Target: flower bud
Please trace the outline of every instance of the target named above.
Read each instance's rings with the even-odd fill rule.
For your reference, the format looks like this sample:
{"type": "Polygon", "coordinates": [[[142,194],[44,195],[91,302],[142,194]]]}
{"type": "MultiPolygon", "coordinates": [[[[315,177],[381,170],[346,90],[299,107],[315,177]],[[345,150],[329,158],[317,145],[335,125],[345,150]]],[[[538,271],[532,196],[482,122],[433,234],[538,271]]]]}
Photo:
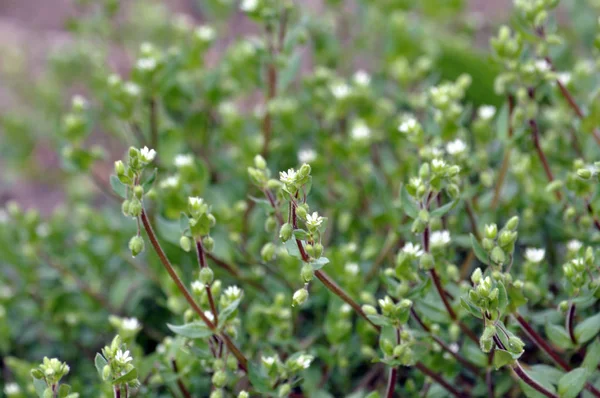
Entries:
{"type": "Polygon", "coordinates": [[[278,397],[282,398],[287,397],[288,397],[291,391],[291,387],[289,383],[284,383],[286,384],[281,385],[278,391],[278,397]]]}
{"type": "Polygon", "coordinates": [[[133,191],[136,198],[140,200],[142,199],[144,192],[144,190],[142,186],[138,185],[136,185],[133,191]]]}
{"type": "Polygon", "coordinates": [[[217,388],[222,388],[226,385],[227,379],[227,375],[225,371],[219,370],[220,371],[216,371],[213,375],[212,380],[213,385],[217,388]]]}
{"type": "Polygon", "coordinates": [[[32,369],[31,372],[31,376],[36,379],[43,379],[44,377],[44,373],[39,369],[32,369]]]}
{"type": "Polygon", "coordinates": [[[425,253],[420,257],[420,261],[419,264],[422,270],[431,270],[434,266],[434,260],[433,256],[429,253],[425,253]]]}
{"type": "Polygon", "coordinates": [[[494,246],[495,245],[493,240],[486,238],[485,237],[482,241],[482,247],[488,252],[492,250],[494,246]]]}
{"type": "Polygon", "coordinates": [[[131,217],[139,217],[141,214],[143,209],[140,200],[136,198],[135,198],[130,201],[128,212],[131,217]]]}
{"type": "Polygon", "coordinates": [[[129,248],[131,252],[133,257],[135,257],[142,252],[143,252],[145,245],[143,238],[141,236],[135,235],[130,239],[129,244],[129,248]]]}
{"type": "Polygon", "coordinates": [[[499,245],[503,247],[507,247],[511,245],[515,242],[517,236],[516,232],[512,232],[508,230],[504,230],[500,235],[499,239],[498,240],[499,245]]]}
{"type": "Polygon", "coordinates": [[[296,208],[296,215],[302,219],[306,219],[307,215],[307,210],[305,205],[301,205],[296,208]]]}
{"type": "Polygon", "coordinates": [[[277,226],[277,222],[275,218],[271,216],[269,216],[265,221],[265,226],[264,224],[265,231],[269,233],[274,231],[277,226]]]}
{"type": "Polygon", "coordinates": [[[508,347],[507,347],[509,351],[516,354],[521,354],[519,353],[523,352],[524,346],[525,345],[523,341],[518,337],[513,335],[512,337],[511,335],[508,341],[508,347]]]}
{"type": "Polygon", "coordinates": [[[114,167],[116,175],[121,175],[125,174],[125,168],[124,163],[120,160],[116,161],[115,162],[114,167]]]}
{"type": "Polygon", "coordinates": [[[499,264],[503,264],[506,260],[506,256],[503,250],[498,246],[497,246],[495,247],[494,247],[491,253],[491,259],[494,263],[499,264]]]}
{"type": "Polygon", "coordinates": [[[221,389],[214,389],[216,390],[212,391],[209,397],[210,398],[224,398],[223,390],[221,389]]]}
{"type": "Polygon", "coordinates": [[[361,307],[363,312],[367,315],[374,315],[378,314],[378,313],[375,307],[371,305],[367,304],[366,304],[361,307]]]}
{"type": "Polygon", "coordinates": [[[560,302],[558,306],[559,311],[566,313],[568,309],[569,305],[568,301],[564,300],[560,302]]]}
{"type": "Polygon", "coordinates": [[[411,227],[411,232],[414,234],[420,234],[424,231],[427,224],[419,218],[418,218],[416,219],[415,219],[411,227]]]}
{"type": "Polygon", "coordinates": [[[303,282],[306,283],[310,282],[313,278],[314,276],[314,271],[313,266],[309,263],[305,263],[302,268],[301,271],[301,277],[303,282]]]}
{"type": "Polygon", "coordinates": [[[202,245],[206,252],[212,252],[214,249],[214,244],[215,246],[214,240],[213,238],[209,236],[205,236],[202,240],[202,245]]]}
{"type": "Polygon", "coordinates": [[[213,271],[209,267],[205,267],[200,270],[200,280],[203,284],[207,285],[211,284],[215,276],[213,271]]]}
{"type": "Polygon", "coordinates": [[[129,212],[130,201],[128,200],[124,200],[122,204],[122,205],[121,209],[124,216],[129,217],[131,216],[129,212]]]}
{"type": "Polygon", "coordinates": [[[103,380],[108,380],[111,374],[111,370],[109,365],[105,365],[103,368],[102,375],[103,380]]]}
{"type": "Polygon", "coordinates": [[[290,223],[287,223],[283,224],[280,230],[279,236],[282,240],[284,242],[288,241],[291,237],[293,232],[293,228],[291,224],[290,223]]]}
{"type": "Polygon", "coordinates": [[[262,170],[266,169],[267,165],[266,160],[260,155],[256,155],[254,158],[254,164],[256,168],[262,170]]]}
{"type": "Polygon", "coordinates": [[[275,253],[276,248],[274,244],[270,242],[268,242],[262,247],[261,252],[261,256],[263,260],[263,261],[267,262],[273,260],[275,253]]]}
{"type": "Polygon", "coordinates": [[[250,398],[250,396],[244,389],[242,392],[241,390],[237,397],[238,398],[250,398]]]}
{"type": "Polygon", "coordinates": [[[316,258],[320,258],[322,254],[324,249],[322,244],[320,243],[315,243],[314,246],[314,250],[313,257],[316,258]]]}
{"type": "Polygon", "coordinates": [[[301,289],[297,290],[293,295],[293,299],[292,304],[293,307],[297,306],[301,306],[308,298],[308,292],[305,287],[301,289]]]}
{"type": "Polygon", "coordinates": [[[300,177],[305,177],[309,175],[310,175],[311,170],[311,166],[309,164],[305,163],[300,167],[298,173],[300,177]]]}
{"type": "Polygon", "coordinates": [[[519,217],[517,216],[513,216],[506,224],[506,228],[509,230],[513,231],[517,229],[519,222],[519,217]]]}
{"type": "Polygon", "coordinates": [[[472,283],[475,285],[479,284],[481,282],[482,278],[482,272],[481,268],[477,268],[472,274],[471,279],[472,283]]]}
{"type": "Polygon", "coordinates": [[[485,225],[485,237],[489,239],[495,239],[498,231],[497,226],[494,222],[493,224],[485,225]]]}
{"type": "Polygon", "coordinates": [[[180,246],[184,251],[189,252],[191,249],[191,239],[186,236],[182,236],[180,239],[179,244],[180,242],[180,246]]]}

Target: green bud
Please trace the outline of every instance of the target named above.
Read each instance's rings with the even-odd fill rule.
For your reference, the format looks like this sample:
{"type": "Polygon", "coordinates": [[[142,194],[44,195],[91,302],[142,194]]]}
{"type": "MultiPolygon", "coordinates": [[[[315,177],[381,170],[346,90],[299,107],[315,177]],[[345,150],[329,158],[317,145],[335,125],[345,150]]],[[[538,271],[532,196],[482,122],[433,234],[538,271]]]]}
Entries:
{"type": "Polygon", "coordinates": [[[509,338],[508,343],[508,350],[513,353],[518,354],[522,353],[524,349],[524,342],[518,337],[513,335],[509,338]]]}
{"type": "Polygon", "coordinates": [[[429,253],[425,253],[420,257],[420,261],[419,264],[422,270],[431,270],[434,266],[435,265],[433,256],[429,253]]]}
{"type": "Polygon", "coordinates": [[[237,398],[250,398],[250,397],[249,393],[244,390],[243,390],[238,394],[237,398]]]}
{"type": "Polygon", "coordinates": [[[216,219],[212,213],[210,213],[207,215],[207,219],[208,217],[210,227],[214,227],[216,224],[216,219]]]}
{"type": "Polygon", "coordinates": [[[488,252],[492,250],[495,245],[493,240],[486,238],[485,237],[482,241],[482,247],[488,252]]]}
{"type": "Polygon", "coordinates": [[[429,212],[426,210],[424,209],[419,211],[418,216],[419,219],[426,223],[429,221],[429,212]]]}
{"type": "Polygon", "coordinates": [[[263,260],[263,261],[267,262],[273,260],[275,253],[276,248],[274,244],[270,242],[268,242],[262,247],[261,252],[261,256],[263,260]]]}
{"type": "Polygon", "coordinates": [[[124,163],[120,160],[116,161],[115,160],[114,167],[115,172],[117,175],[121,175],[125,174],[125,168],[124,163]]]}
{"type": "Polygon", "coordinates": [[[182,236],[180,239],[180,246],[184,251],[189,252],[191,249],[191,239],[186,236],[182,236]]]}
{"type": "Polygon", "coordinates": [[[456,165],[452,165],[454,166],[449,167],[447,171],[448,176],[451,177],[458,175],[460,172],[460,167],[456,165]]]}
{"type": "Polygon", "coordinates": [[[135,235],[130,239],[129,244],[129,248],[131,252],[133,257],[135,257],[142,252],[143,252],[145,245],[143,238],[141,236],[135,235]]]}
{"type": "Polygon", "coordinates": [[[494,222],[493,224],[485,225],[485,237],[489,239],[495,239],[498,231],[497,226],[494,222]]]}
{"type": "Polygon", "coordinates": [[[280,230],[279,236],[282,240],[284,242],[288,241],[292,236],[293,231],[293,227],[290,223],[286,223],[284,224],[283,224],[280,230]]]}
{"type": "Polygon", "coordinates": [[[124,216],[129,217],[131,216],[129,212],[129,207],[131,202],[128,200],[124,200],[122,204],[122,205],[121,209],[124,216]]]}
{"type": "Polygon", "coordinates": [[[288,397],[291,391],[291,387],[289,383],[285,383],[279,387],[278,393],[278,397],[284,398],[282,397],[288,397]]]}
{"type": "Polygon", "coordinates": [[[391,341],[385,338],[382,338],[381,343],[381,348],[384,353],[389,356],[392,356],[395,348],[391,341]]]}
{"type": "Polygon", "coordinates": [[[306,219],[307,215],[307,210],[306,205],[302,205],[296,208],[296,215],[302,219],[306,219]]]}
{"type": "Polygon", "coordinates": [[[215,243],[213,238],[209,236],[205,236],[202,240],[202,245],[206,252],[211,252],[215,249],[214,248],[215,243]]]}
{"type": "Polygon", "coordinates": [[[475,285],[479,284],[481,282],[482,278],[482,272],[481,268],[477,268],[472,274],[471,279],[472,283],[475,285]]]}
{"type": "Polygon", "coordinates": [[[315,257],[315,250],[314,246],[310,244],[306,244],[304,248],[305,248],[305,250],[310,257],[315,257]]]}
{"type": "Polygon", "coordinates": [[[313,257],[316,258],[320,258],[322,254],[324,249],[322,244],[320,243],[315,243],[314,246],[314,252],[313,257]]]}
{"type": "Polygon", "coordinates": [[[267,165],[266,160],[260,155],[256,155],[254,159],[254,164],[256,168],[262,170],[266,169],[267,165]]]}
{"type": "Polygon", "coordinates": [[[44,374],[41,370],[36,368],[31,370],[31,376],[36,379],[42,379],[44,378],[44,374]]]}
{"type": "Polygon", "coordinates": [[[224,398],[223,390],[221,389],[214,389],[216,390],[212,391],[209,397],[210,398],[224,398]]]}
{"type": "Polygon", "coordinates": [[[103,380],[108,380],[110,377],[111,373],[111,369],[109,365],[105,365],[103,368],[102,375],[103,380]]]}
{"type": "Polygon", "coordinates": [[[367,304],[366,304],[361,307],[363,311],[366,315],[374,315],[378,314],[378,313],[375,307],[371,305],[367,304]]]}
{"type": "Polygon", "coordinates": [[[144,192],[144,190],[142,186],[138,185],[136,185],[133,191],[136,198],[140,200],[142,199],[144,192]]]}
{"type": "Polygon", "coordinates": [[[506,260],[506,256],[503,250],[498,246],[497,246],[495,247],[494,247],[491,253],[491,259],[494,263],[499,264],[504,264],[506,260]]]}
{"type": "Polygon", "coordinates": [[[517,216],[513,216],[505,225],[508,230],[514,231],[517,229],[519,222],[519,217],[517,216]]]}
{"type": "Polygon", "coordinates": [[[313,278],[314,276],[314,271],[313,266],[309,263],[305,263],[302,268],[301,271],[301,277],[303,282],[306,283],[310,282],[313,278]]]}
{"type": "Polygon", "coordinates": [[[300,167],[298,173],[300,177],[305,177],[309,175],[310,175],[311,170],[311,166],[309,164],[305,163],[300,167]]]}
{"type": "Polygon", "coordinates": [[[293,295],[292,307],[298,306],[301,306],[308,298],[308,291],[304,288],[297,290],[293,295]]]}
{"type": "Polygon", "coordinates": [[[460,193],[460,189],[457,184],[450,184],[446,187],[446,191],[451,199],[455,199],[459,197],[460,193]]]}
{"type": "Polygon", "coordinates": [[[222,388],[226,385],[227,381],[227,375],[225,371],[219,370],[213,374],[212,381],[213,385],[217,388],[222,388]]]}
{"type": "Polygon", "coordinates": [[[419,218],[416,218],[413,222],[412,226],[411,227],[411,232],[414,234],[422,234],[425,229],[427,224],[419,218]]]}
{"type": "Polygon", "coordinates": [[[498,240],[499,245],[504,248],[509,247],[515,243],[517,236],[517,232],[512,232],[508,230],[503,230],[505,231],[502,231],[498,240]]]}
{"type": "Polygon", "coordinates": [[[203,267],[200,271],[199,278],[202,283],[206,285],[208,285],[212,283],[214,278],[214,274],[211,268],[207,267],[203,267]]]}
{"type": "Polygon", "coordinates": [[[277,222],[275,218],[271,216],[270,216],[266,219],[264,229],[265,227],[265,231],[269,233],[274,231],[277,226],[277,222]]]}
{"type": "Polygon", "coordinates": [[[568,301],[564,300],[560,302],[558,306],[559,311],[566,313],[568,309],[569,305],[568,301]]]}
{"type": "Polygon", "coordinates": [[[143,208],[141,203],[140,200],[134,197],[135,198],[130,201],[129,208],[129,215],[132,217],[138,217],[141,215],[143,208]]]}

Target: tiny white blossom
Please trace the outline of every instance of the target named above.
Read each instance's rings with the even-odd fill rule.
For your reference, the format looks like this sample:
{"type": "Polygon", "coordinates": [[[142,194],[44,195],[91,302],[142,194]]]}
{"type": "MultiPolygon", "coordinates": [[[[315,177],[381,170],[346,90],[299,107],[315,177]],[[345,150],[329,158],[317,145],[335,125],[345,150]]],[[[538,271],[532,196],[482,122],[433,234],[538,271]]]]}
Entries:
{"type": "Polygon", "coordinates": [[[286,184],[291,184],[295,183],[297,175],[297,173],[293,168],[288,169],[286,173],[285,171],[279,173],[280,175],[280,181],[286,184]]]}
{"type": "Polygon", "coordinates": [[[276,359],[274,356],[271,356],[267,357],[263,356],[261,359],[264,364],[269,367],[273,365],[275,363],[276,359]]]}
{"type": "Polygon", "coordinates": [[[437,159],[433,159],[431,163],[434,170],[440,170],[442,169],[446,166],[446,162],[444,160],[435,158],[437,159]]]}
{"type": "Polygon", "coordinates": [[[557,77],[560,82],[564,85],[568,85],[571,80],[571,73],[567,72],[560,72],[557,77]]]}
{"type": "Polygon", "coordinates": [[[130,351],[128,350],[127,349],[124,353],[122,350],[118,350],[115,356],[115,360],[120,363],[123,364],[127,363],[132,361],[133,359],[130,355],[130,351]]]}
{"type": "Polygon", "coordinates": [[[449,347],[452,352],[457,353],[459,351],[459,347],[457,343],[451,343],[449,347]]]}
{"type": "Polygon", "coordinates": [[[330,89],[332,93],[337,99],[343,99],[347,97],[350,93],[350,87],[345,83],[339,83],[332,85],[330,89]]]}
{"type": "Polygon", "coordinates": [[[157,63],[155,59],[153,58],[142,58],[137,61],[136,66],[139,69],[145,71],[153,71],[157,68],[157,63]]]}
{"type": "Polygon", "coordinates": [[[192,207],[198,207],[202,205],[204,201],[203,198],[197,197],[188,197],[188,204],[192,207]]]}
{"type": "Polygon", "coordinates": [[[525,258],[529,261],[533,263],[537,263],[541,262],[544,258],[545,254],[545,250],[542,248],[527,248],[525,252],[525,258]]]}
{"type": "Polygon", "coordinates": [[[324,219],[323,217],[319,216],[317,212],[313,212],[311,216],[311,214],[307,214],[306,219],[306,223],[308,227],[315,228],[319,227],[322,223],[323,223],[324,219]]]}
{"type": "MultiPolygon", "coordinates": [[[[35,230],[38,236],[43,238],[48,236],[50,232],[50,229],[47,223],[42,223],[38,225],[35,230]]],[[[1,215],[0,217],[1,219],[1,215]]]]}
{"type": "Polygon", "coordinates": [[[20,388],[17,383],[11,382],[13,383],[7,383],[4,388],[4,393],[7,395],[15,395],[20,393],[20,388]]]}
{"type": "Polygon", "coordinates": [[[371,134],[371,131],[369,127],[363,122],[356,122],[352,128],[351,133],[352,138],[356,140],[361,140],[369,138],[371,134]]]}
{"type": "Polygon", "coordinates": [[[176,188],[179,184],[179,178],[176,176],[170,176],[163,180],[160,184],[160,188],[164,189],[169,188],[176,188]]]}
{"type": "Polygon", "coordinates": [[[207,42],[212,41],[215,37],[215,31],[212,27],[207,25],[202,25],[204,26],[199,26],[195,31],[194,33],[197,38],[203,41],[207,42]]]}
{"type": "Polygon", "coordinates": [[[405,253],[415,257],[420,257],[423,253],[419,244],[413,244],[412,242],[408,242],[410,243],[405,244],[402,250],[405,253]]]}
{"type": "Polygon", "coordinates": [[[302,354],[296,360],[298,365],[303,368],[306,369],[310,366],[311,363],[314,358],[312,355],[308,355],[302,354]]]}
{"type": "Polygon", "coordinates": [[[446,230],[442,230],[444,231],[436,231],[431,234],[430,238],[430,242],[432,246],[440,246],[447,245],[451,240],[450,233],[446,230]]]}
{"type": "Polygon", "coordinates": [[[145,147],[140,150],[140,153],[143,161],[147,163],[151,162],[155,157],[156,155],[156,151],[145,146],[145,147]]]}
{"type": "Polygon", "coordinates": [[[351,313],[353,310],[351,306],[349,304],[345,303],[340,307],[340,311],[345,314],[351,313]]]}
{"type": "Polygon", "coordinates": [[[133,97],[137,97],[141,94],[141,90],[140,86],[132,82],[126,82],[124,86],[124,90],[129,96],[133,97]]]}
{"type": "Polygon", "coordinates": [[[244,12],[253,12],[258,8],[259,2],[258,0],[243,0],[240,6],[240,9],[244,12]]]}
{"type": "Polygon", "coordinates": [[[359,70],[354,74],[353,79],[356,84],[360,86],[367,86],[370,84],[371,78],[369,74],[365,71],[363,70],[359,70]]]}
{"type": "Polygon", "coordinates": [[[356,263],[347,263],[345,266],[344,271],[353,276],[358,274],[360,270],[359,265],[356,263]]]}
{"type": "Polygon", "coordinates": [[[1,209],[0,210],[0,224],[3,224],[8,222],[9,216],[8,218],[8,214],[5,210],[1,209]]]}
{"type": "Polygon", "coordinates": [[[573,239],[568,242],[567,245],[568,250],[571,251],[576,252],[580,250],[583,245],[581,241],[573,239]]]}
{"type": "Polygon", "coordinates": [[[132,330],[130,331],[136,330],[140,327],[140,323],[137,319],[132,317],[133,318],[124,318],[122,322],[122,328],[126,330],[132,330]]]}
{"type": "Polygon", "coordinates": [[[233,286],[229,286],[224,292],[224,294],[227,298],[235,300],[236,299],[240,297],[242,293],[242,291],[238,286],[234,285],[233,286]]]}
{"type": "Polygon", "coordinates": [[[205,317],[209,319],[211,322],[214,321],[214,316],[212,312],[210,311],[205,311],[204,313],[205,317]]]}
{"type": "Polygon", "coordinates": [[[405,120],[399,125],[398,130],[403,133],[407,134],[414,131],[417,127],[417,121],[414,117],[410,117],[405,120]]]}
{"type": "Polygon", "coordinates": [[[191,287],[194,293],[199,294],[204,290],[204,285],[200,280],[196,280],[191,283],[191,287]]]}
{"type": "Polygon", "coordinates": [[[480,119],[487,120],[489,120],[493,118],[496,112],[496,110],[495,106],[489,105],[484,105],[478,108],[478,115],[480,119]]]}
{"type": "Polygon", "coordinates": [[[78,108],[83,109],[87,108],[87,101],[83,96],[79,95],[74,95],[72,98],[72,107],[74,108],[78,108]]]}
{"type": "Polygon", "coordinates": [[[461,140],[460,139],[456,139],[456,140],[450,142],[446,145],[446,149],[449,154],[452,155],[457,155],[464,152],[465,151],[467,147],[465,143],[461,140]]]}
{"type": "Polygon", "coordinates": [[[308,149],[301,149],[298,153],[298,159],[300,163],[310,163],[314,161],[316,159],[317,153],[312,149],[306,148],[308,149]]]}
{"type": "Polygon", "coordinates": [[[535,68],[538,72],[543,73],[549,72],[551,69],[551,67],[549,63],[544,59],[540,59],[535,61],[535,68]]]}
{"type": "Polygon", "coordinates": [[[188,154],[179,154],[175,156],[174,162],[175,166],[179,168],[193,165],[194,161],[194,159],[192,155],[188,154]]]}

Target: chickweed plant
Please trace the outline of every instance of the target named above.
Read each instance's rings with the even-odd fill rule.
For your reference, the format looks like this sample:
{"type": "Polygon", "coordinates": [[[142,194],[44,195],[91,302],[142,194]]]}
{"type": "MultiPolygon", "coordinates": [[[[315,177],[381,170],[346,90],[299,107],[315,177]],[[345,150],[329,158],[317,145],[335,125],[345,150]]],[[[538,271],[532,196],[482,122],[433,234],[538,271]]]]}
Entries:
{"type": "Polygon", "coordinates": [[[198,2],[202,23],[186,16],[171,16],[160,2],[77,1],[78,17],[67,24],[74,40],[50,56],[45,74],[33,81],[26,73],[17,48],[7,52],[2,74],[21,105],[2,116],[3,179],[9,186],[32,182],[48,190],[58,187],[63,200],[49,212],[8,200],[0,213],[0,345],[4,397],[355,397],[600,397],[600,272],[597,248],[600,241],[600,161],[599,1],[514,0],[508,24],[492,27],[462,2],[430,0],[324,1],[318,6],[291,0],[210,0],[198,2]],[[56,149],[61,166],[40,166],[34,153],[56,149]],[[128,54],[131,68],[114,67],[114,50],[128,54]],[[240,22],[253,34],[232,34],[240,22]],[[491,30],[490,45],[480,44],[491,30]]]}

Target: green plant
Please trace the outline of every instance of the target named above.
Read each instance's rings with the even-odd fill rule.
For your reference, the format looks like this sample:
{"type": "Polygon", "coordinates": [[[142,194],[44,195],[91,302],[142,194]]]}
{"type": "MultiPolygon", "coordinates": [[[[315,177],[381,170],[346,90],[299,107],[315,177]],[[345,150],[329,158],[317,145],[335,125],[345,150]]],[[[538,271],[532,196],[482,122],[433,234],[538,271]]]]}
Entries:
{"type": "Polygon", "coordinates": [[[34,107],[2,116],[7,180],[36,180],[36,162],[25,154],[39,144],[57,149],[63,165],[43,175],[64,190],[65,202],[48,215],[9,201],[0,215],[0,350],[7,370],[3,392],[10,397],[143,396],[278,397],[508,396],[551,397],[600,396],[599,276],[596,254],[600,225],[597,217],[600,145],[597,65],[600,43],[597,1],[562,1],[560,11],[570,13],[565,24],[558,25],[556,0],[515,1],[514,17],[491,38],[491,54],[470,47],[479,32],[462,2],[414,1],[325,2],[320,14],[298,2],[269,0],[211,1],[199,3],[212,24],[195,27],[187,17],[165,20],[159,3],[134,2],[124,11],[117,1],[78,2],[88,16],[69,23],[79,42],[52,58],[48,72],[34,88],[21,86],[18,68],[7,68],[13,90],[34,107]],[[236,9],[253,21],[260,34],[221,43],[236,9]],[[137,55],[126,78],[107,68],[109,50],[117,45],[137,55]],[[59,106],[64,90],[83,87],[66,112],[59,106]]]}

